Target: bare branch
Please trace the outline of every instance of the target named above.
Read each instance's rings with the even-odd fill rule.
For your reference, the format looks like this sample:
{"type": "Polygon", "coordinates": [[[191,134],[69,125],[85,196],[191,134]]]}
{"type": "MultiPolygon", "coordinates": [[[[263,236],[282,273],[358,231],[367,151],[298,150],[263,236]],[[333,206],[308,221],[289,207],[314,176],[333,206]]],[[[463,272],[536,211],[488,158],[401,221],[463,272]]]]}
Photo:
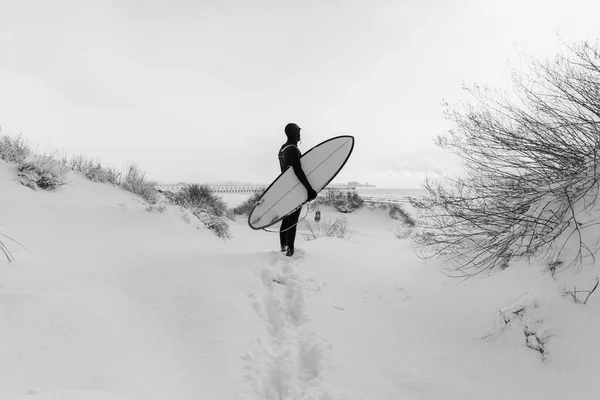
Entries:
{"type": "Polygon", "coordinates": [[[504,268],[514,259],[529,259],[556,251],[556,258],[568,248],[576,248],[575,256],[565,266],[582,265],[586,258],[593,259],[598,247],[584,242],[583,231],[595,225],[597,221],[578,222],[579,215],[591,209],[598,197],[600,176],[598,166],[600,147],[600,51],[597,44],[593,46],[585,42],[569,48],[567,54],[559,54],[553,61],[542,62],[531,60],[527,73],[513,73],[514,93],[507,94],[478,86],[466,89],[475,98],[475,103],[446,109],[443,114],[455,125],[451,131],[436,138],[437,145],[460,156],[467,170],[463,176],[428,179],[424,184],[426,197],[410,200],[417,213],[419,230],[413,237],[419,246],[422,258],[445,256],[457,272],[471,276],[499,267],[504,268]]]}

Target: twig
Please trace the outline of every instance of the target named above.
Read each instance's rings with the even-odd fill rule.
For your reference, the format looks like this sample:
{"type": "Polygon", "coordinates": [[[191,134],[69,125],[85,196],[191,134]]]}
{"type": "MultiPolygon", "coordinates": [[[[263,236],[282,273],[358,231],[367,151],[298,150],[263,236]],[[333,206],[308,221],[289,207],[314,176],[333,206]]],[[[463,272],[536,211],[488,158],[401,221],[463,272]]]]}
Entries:
{"type": "Polygon", "coordinates": [[[599,285],[600,283],[600,278],[596,276],[595,280],[595,284],[591,290],[577,290],[576,286],[575,288],[574,286],[573,290],[564,291],[562,295],[563,296],[571,296],[575,304],[582,304],[586,305],[590,297],[595,291],[599,285]],[[583,301],[580,300],[578,296],[579,293],[588,293],[583,301]]]}
{"type": "Polygon", "coordinates": [[[32,254],[29,250],[29,249],[19,242],[12,238],[4,234],[0,233],[0,236],[2,236],[10,240],[19,245],[29,252],[31,254],[32,254]]]}

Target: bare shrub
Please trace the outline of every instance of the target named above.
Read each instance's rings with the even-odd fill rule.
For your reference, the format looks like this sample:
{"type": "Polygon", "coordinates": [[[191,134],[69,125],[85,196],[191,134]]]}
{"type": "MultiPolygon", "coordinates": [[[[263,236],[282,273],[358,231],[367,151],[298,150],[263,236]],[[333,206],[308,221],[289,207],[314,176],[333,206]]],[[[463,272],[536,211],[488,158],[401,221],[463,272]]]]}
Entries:
{"type": "Polygon", "coordinates": [[[427,180],[423,186],[428,194],[423,198],[410,200],[418,215],[420,233],[414,236],[424,258],[445,254],[453,262],[458,275],[471,276],[506,264],[507,260],[528,258],[554,252],[556,259],[573,241],[579,249],[567,267],[582,264],[584,258],[593,257],[596,250],[584,243],[582,231],[595,225],[596,221],[583,221],[580,216],[591,209],[598,197],[600,137],[600,55],[597,44],[581,43],[548,62],[530,61],[529,74],[513,74],[515,92],[510,96],[477,86],[467,89],[475,99],[476,104],[453,108],[447,107],[446,116],[454,125],[453,129],[436,140],[439,146],[458,155],[464,163],[465,175],[427,180]]]}
{"type": "Polygon", "coordinates": [[[126,190],[138,195],[151,204],[154,204],[157,192],[155,188],[156,182],[145,179],[145,172],[142,172],[136,165],[132,164],[127,169],[121,180],[121,186],[126,190]]]}
{"type": "Polygon", "coordinates": [[[323,220],[319,222],[311,223],[308,221],[304,221],[309,231],[308,233],[304,234],[304,238],[309,241],[311,240],[315,240],[322,237],[334,237],[342,239],[350,239],[350,233],[348,228],[347,219],[344,217],[339,217],[333,223],[330,219],[323,220]]]}
{"type": "Polygon", "coordinates": [[[47,190],[53,190],[65,184],[68,170],[60,162],[50,155],[37,155],[31,157],[27,160],[19,164],[17,168],[19,172],[18,179],[22,184],[33,189],[41,188],[47,190]]]}
{"type": "Polygon", "coordinates": [[[20,135],[15,138],[10,137],[5,135],[0,135],[0,158],[8,162],[15,163],[19,163],[23,162],[26,158],[32,154],[32,152],[27,143],[20,135]]]}

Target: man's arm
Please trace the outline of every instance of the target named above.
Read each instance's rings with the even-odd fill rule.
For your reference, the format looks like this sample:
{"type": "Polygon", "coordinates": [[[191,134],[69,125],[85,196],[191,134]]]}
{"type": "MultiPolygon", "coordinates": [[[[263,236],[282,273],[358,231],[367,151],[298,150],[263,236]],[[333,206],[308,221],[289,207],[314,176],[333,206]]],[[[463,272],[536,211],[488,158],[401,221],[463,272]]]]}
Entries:
{"type": "Polygon", "coordinates": [[[307,177],[302,169],[300,161],[299,151],[296,147],[296,149],[290,149],[289,153],[290,161],[292,167],[296,175],[301,183],[303,184],[307,191],[308,195],[308,199],[311,200],[316,197],[316,193],[308,181],[307,177]]]}

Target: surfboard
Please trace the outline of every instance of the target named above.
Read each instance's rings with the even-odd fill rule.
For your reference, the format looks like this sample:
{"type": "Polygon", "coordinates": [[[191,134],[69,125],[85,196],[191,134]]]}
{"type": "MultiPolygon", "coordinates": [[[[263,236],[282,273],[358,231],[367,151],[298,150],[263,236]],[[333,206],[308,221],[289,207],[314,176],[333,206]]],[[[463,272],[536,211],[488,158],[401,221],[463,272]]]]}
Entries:
{"type": "MultiPolygon", "coordinates": [[[[248,218],[248,223],[251,228],[256,230],[263,229],[275,224],[307,202],[307,193],[305,188],[294,173],[293,168],[289,167],[274,180],[259,199],[248,218]]],[[[335,137],[316,145],[301,156],[300,160],[302,168],[310,184],[317,193],[327,186],[341,170],[349,158],[354,148],[354,137],[346,135],[335,137]]]]}

